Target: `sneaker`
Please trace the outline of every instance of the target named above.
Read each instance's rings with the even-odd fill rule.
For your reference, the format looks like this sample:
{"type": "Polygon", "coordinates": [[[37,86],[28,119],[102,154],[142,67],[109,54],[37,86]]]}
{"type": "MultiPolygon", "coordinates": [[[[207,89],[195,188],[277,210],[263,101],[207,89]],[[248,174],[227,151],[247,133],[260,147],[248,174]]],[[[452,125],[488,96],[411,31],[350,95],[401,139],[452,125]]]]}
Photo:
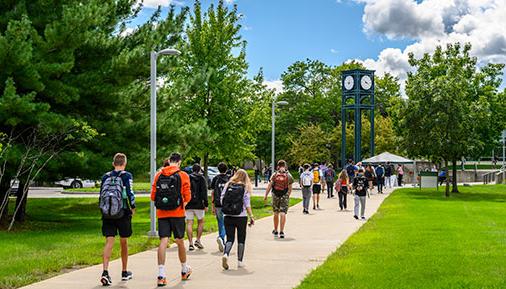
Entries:
{"type": "Polygon", "coordinates": [[[354,215],[353,217],[358,220],[359,219],[358,216],[354,215]]]}
{"type": "Polygon", "coordinates": [[[238,268],[244,268],[245,266],[244,262],[242,261],[238,261],[238,268]]]}
{"type": "Polygon", "coordinates": [[[190,266],[187,266],[187,271],[185,272],[181,272],[181,280],[184,281],[188,280],[192,272],[192,270],[190,266]]]}
{"type": "Polygon", "coordinates": [[[284,232],[280,232],[279,235],[280,238],[283,239],[285,238],[285,236],[284,232]]]}
{"type": "Polygon", "coordinates": [[[189,251],[194,251],[195,249],[193,244],[190,244],[189,247],[189,251]]]}
{"type": "Polygon", "coordinates": [[[166,277],[164,277],[158,276],[157,279],[157,286],[159,287],[163,287],[167,285],[167,281],[166,277]]]}
{"type": "Polygon", "coordinates": [[[278,237],[278,231],[274,230],[273,229],[272,234],[275,236],[273,237],[278,237]]]}
{"type": "Polygon", "coordinates": [[[363,215],[361,218],[362,220],[366,220],[366,219],[363,215]]]}
{"type": "Polygon", "coordinates": [[[313,210],[316,210],[316,206],[313,206],[313,210]]]}
{"type": "Polygon", "coordinates": [[[219,237],[217,239],[218,248],[220,252],[223,252],[224,250],[224,244],[223,240],[219,237]]]}
{"type": "Polygon", "coordinates": [[[204,247],[201,242],[200,240],[196,240],[194,244],[195,244],[195,246],[199,249],[204,249],[204,247]]]}
{"type": "Polygon", "coordinates": [[[228,257],[227,255],[223,255],[222,260],[222,267],[226,270],[230,269],[229,268],[228,263],[228,257]]]}
{"type": "Polygon", "coordinates": [[[317,209],[320,210],[319,204],[318,206],[317,204],[317,209]]]}
{"type": "Polygon", "coordinates": [[[110,286],[112,284],[112,280],[108,273],[106,272],[104,272],[101,277],[100,282],[101,282],[103,286],[110,286]]]}
{"type": "Polygon", "coordinates": [[[122,281],[127,281],[132,279],[133,277],[133,275],[131,271],[122,271],[122,281]]]}

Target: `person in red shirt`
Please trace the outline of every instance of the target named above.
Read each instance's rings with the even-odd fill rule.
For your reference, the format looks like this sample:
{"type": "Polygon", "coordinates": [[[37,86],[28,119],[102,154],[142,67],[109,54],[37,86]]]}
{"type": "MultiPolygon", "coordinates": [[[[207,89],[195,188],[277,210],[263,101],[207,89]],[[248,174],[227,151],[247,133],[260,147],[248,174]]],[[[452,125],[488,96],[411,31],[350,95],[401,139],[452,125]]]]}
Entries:
{"type": "Polygon", "coordinates": [[[186,254],[186,249],[184,244],[185,226],[185,206],[191,199],[190,182],[188,174],[180,170],[181,160],[181,155],[177,153],[172,153],[169,159],[165,162],[164,166],[155,176],[151,192],[151,200],[154,201],[157,208],[158,228],[160,240],[160,244],[158,250],[158,256],[159,274],[157,280],[159,286],[163,286],[167,285],[165,269],[166,250],[170,236],[172,235],[178,247],[178,253],[182,268],[181,275],[183,280],[187,280],[192,272],[191,266],[187,265],[186,254]]]}

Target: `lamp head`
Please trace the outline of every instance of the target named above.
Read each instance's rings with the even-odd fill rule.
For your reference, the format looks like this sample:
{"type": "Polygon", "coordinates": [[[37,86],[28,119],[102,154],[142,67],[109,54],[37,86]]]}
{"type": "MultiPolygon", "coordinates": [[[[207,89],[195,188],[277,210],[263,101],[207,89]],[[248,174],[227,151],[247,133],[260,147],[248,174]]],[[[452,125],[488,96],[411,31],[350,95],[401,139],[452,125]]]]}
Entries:
{"type": "Polygon", "coordinates": [[[164,49],[158,52],[158,54],[163,55],[180,55],[181,53],[181,52],[175,49],[167,48],[168,49],[164,49]]]}

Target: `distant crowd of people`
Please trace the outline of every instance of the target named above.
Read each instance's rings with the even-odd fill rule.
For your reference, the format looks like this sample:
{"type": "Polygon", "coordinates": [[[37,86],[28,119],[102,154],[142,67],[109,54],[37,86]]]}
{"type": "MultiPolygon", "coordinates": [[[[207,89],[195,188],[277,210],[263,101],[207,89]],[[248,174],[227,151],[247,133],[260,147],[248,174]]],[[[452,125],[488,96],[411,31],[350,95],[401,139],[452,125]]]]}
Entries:
{"type": "MultiPolygon", "coordinates": [[[[181,280],[187,280],[192,273],[192,267],[188,264],[184,239],[186,233],[188,240],[188,250],[205,249],[201,239],[204,227],[205,214],[210,208],[216,219],[218,229],[217,248],[222,253],[221,264],[224,270],[230,269],[229,258],[233,245],[237,242],[237,268],[243,268],[247,227],[256,224],[251,206],[252,184],[247,172],[242,169],[230,168],[223,162],[218,165],[219,174],[213,178],[209,187],[200,164],[194,164],[189,175],[181,168],[182,156],[173,152],[156,174],[151,189],[151,199],[155,204],[158,223],[159,246],[157,256],[158,267],[157,286],[167,286],[167,280],[165,266],[166,254],[169,238],[173,237],[178,249],[178,255],[181,266],[181,280]],[[193,230],[195,219],[197,220],[197,230],[195,240],[193,230]],[[208,188],[211,192],[211,200],[208,202],[208,188]]],[[[314,210],[320,210],[320,193],[327,191],[327,198],[334,198],[334,192],[337,192],[340,210],[347,210],[347,195],[352,192],[355,202],[354,219],[365,219],[365,211],[366,197],[372,193],[376,185],[380,194],[385,186],[392,187],[395,181],[401,186],[404,173],[402,165],[395,167],[389,164],[375,166],[358,164],[349,161],[343,170],[337,175],[332,165],[314,163],[301,166],[299,184],[302,190],[303,202],[303,214],[309,214],[309,207],[312,198],[314,210]]],[[[114,156],[112,165],[114,169],[103,176],[100,190],[99,205],[102,215],[102,233],[106,240],[103,253],[103,270],[100,280],[103,286],[113,285],[108,268],[116,235],[120,236],[122,268],[121,279],[127,281],[133,278],[133,273],[127,269],[128,259],[127,239],[132,235],[132,217],[136,212],[136,206],[132,174],[126,171],[127,161],[126,155],[119,153],[114,156]]],[[[267,168],[266,175],[268,184],[264,196],[265,202],[272,193],[273,225],[272,235],[276,238],[285,238],[285,226],[294,180],[285,161],[279,160],[274,171],[267,168]]],[[[255,171],[255,179],[260,174],[255,171]]]]}

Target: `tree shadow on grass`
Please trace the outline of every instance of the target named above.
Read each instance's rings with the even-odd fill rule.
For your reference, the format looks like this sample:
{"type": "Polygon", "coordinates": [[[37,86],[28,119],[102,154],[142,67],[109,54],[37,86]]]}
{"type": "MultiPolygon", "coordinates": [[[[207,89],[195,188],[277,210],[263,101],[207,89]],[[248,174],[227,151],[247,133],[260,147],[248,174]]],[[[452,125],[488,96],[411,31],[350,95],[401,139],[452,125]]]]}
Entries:
{"type": "Polygon", "coordinates": [[[436,200],[450,202],[506,202],[506,192],[503,187],[498,187],[496,192],[486,191],[480,190],[479,188],[475,189],[471,188],[461,189],[461,193],[450,193],[450,197],[445,197],[444,192],[445,194],[444,188],[442,188],[438,191],[434,190],[415,190],[417,189],[404,190],[400,193],[413,199],[426,200],[436,200]]]}

